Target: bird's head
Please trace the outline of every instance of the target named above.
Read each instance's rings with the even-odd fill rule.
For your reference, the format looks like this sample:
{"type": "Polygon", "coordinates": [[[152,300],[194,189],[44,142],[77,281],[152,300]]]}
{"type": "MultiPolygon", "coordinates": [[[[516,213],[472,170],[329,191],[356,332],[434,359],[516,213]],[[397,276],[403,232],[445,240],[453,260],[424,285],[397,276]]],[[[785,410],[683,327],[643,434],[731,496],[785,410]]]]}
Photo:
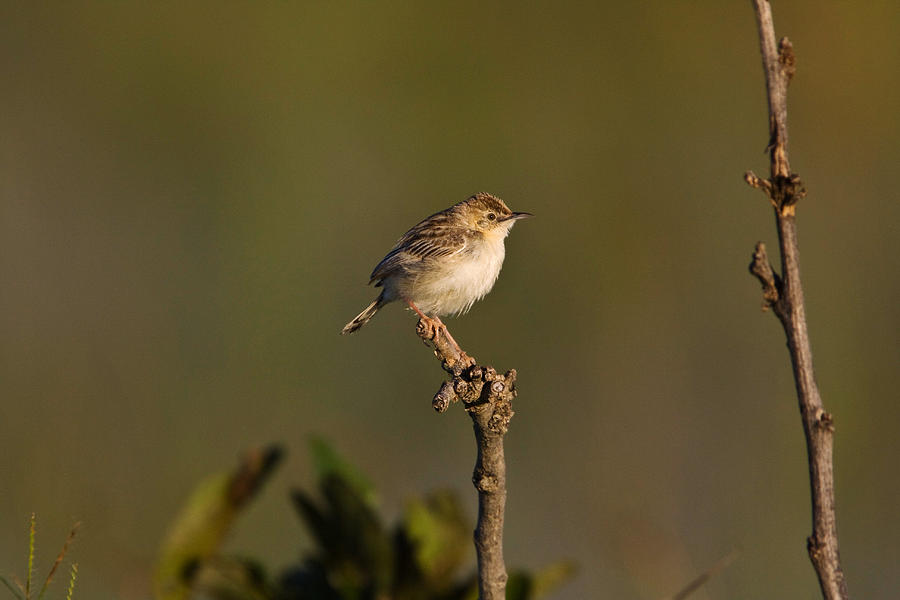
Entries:
{"type": "Polygon", "coordinates": [[[485,234],[500,234],[504,237],[518,219],[533,216],[529,213],[523,212],[512,212],[501,199],[487,193],[479,192],[458,205],[462,216],[468,226],[485,234]]]}

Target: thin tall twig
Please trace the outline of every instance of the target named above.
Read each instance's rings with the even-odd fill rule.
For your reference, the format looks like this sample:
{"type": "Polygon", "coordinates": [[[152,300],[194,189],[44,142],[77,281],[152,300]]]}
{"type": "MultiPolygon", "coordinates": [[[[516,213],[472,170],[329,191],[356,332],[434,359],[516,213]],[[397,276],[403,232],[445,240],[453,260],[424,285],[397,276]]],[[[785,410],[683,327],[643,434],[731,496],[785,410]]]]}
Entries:
{"type": "Polygon", "coordinates": [[[477,446],[477,456],[473,477],[473,483],[478,493],[478,517],[474,537],[478,566],[479,600],[505,600],[507,574],[503,557],[503,531],[506,495],[506,470],[503,441],[513,414],[511,403],[516,395],[515,383],[517,371],[511,370],[501,375],[492,366],[478,366],[475,360],[455,347],[440,330],[427,327],[421,319],[417,327],[417,334],[434,348],[435,354],[452,379],[444,382],[432,401],[433,409],[442,413],[455,401],[460,400],[472,420],[477,446]]]}
{"type": "Polygon", "coordinates": [[[768,92],[770,177],[762,180],[749,170],[744,176],[747,183],[765,193],[774,209],[781,253],[781,275],[776,274],[770,263],[763,242],[757,243],[749,270],[762,283],[765,307],[772,309],[784,328],[787,338],[807,447],[811,488],[813,531],[807,542],[809,555],[817,574],[824,598],[828,600],[841,600],[849,598],[840,561],[835,513],[833,457],[834,420],[825,410],[815,380],[805,312],[805,305],[799,270],[799,253],[796,220],[796,203],[807,194],[798,175],[791,172],[787,150],[787,88],[796,68],[792,43],[785,37],[776,45],[771,9],[768,0],[752,0],[757,20],[762,58],[768,92]]]}

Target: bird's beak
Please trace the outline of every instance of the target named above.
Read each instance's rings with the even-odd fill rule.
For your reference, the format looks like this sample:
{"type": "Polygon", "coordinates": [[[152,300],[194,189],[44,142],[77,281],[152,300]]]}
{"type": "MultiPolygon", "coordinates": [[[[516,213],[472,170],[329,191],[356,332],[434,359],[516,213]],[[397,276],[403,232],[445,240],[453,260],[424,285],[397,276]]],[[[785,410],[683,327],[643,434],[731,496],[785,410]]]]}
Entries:
{"type": "Polygon", "coordinates": [[[535,215],[525,212],[514,212],[505,220],[516,220],[531,217],[535,215]]]}

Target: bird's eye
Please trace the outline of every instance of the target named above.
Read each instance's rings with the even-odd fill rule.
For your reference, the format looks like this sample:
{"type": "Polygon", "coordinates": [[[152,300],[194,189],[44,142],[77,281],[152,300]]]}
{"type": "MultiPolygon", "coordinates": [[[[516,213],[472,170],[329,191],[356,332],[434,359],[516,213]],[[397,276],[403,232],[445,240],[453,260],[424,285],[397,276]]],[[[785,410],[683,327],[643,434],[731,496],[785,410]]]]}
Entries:
{"type": "Polygon", "coordinates": [[[488,213],[487,218],[488,220],[493,221],[496,219],[496,215],[493,213],[488,213]]]}

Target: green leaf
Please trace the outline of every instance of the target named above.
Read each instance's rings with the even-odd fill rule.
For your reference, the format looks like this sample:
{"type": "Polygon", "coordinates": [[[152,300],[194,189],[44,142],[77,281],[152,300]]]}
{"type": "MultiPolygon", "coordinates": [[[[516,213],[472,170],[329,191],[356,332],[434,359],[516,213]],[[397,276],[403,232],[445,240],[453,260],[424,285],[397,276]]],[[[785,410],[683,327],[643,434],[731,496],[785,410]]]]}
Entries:
{"type": "Polygon", "coordinates": [[[331,477],[338,477],[352,487],[371,507],[377,504],[377,494],[371,481],[356,468],[341,457],[333,447],[323,438],[316,436],[310,436],[310,451],[317,479],[321,482],[331,477]]]}
{"type": "Polygon", "coordinates": [[[156,596],[157,600],[184,600],[189,597],[192,578],[202,571],[203,563],[217,552],[243,506],[249,501],[280,460],[282,451],[277,445],[249,451],[236,469],[210,476],[197,486],[171,526],[161,550],[155,576],[156,596]]]}
{"type": "Polygon", "coordinates": [[[466,518],[457,496],[449,491],[440,491],[431,494],[422,499],[414,499],[407,505],[404,516],[404,525],[407,535],[413,546],[417,565],[425,577],[440,588],[449,582],[469,551],[471,540],[471,527],[466,518]]]}
{"type": "Polygon", "coordinates": [[[261,566],[255,561],[246,559],[225,557],[216,557],[204,562],[199,568],[192,580],[192,588],[195,596],[219,600],[265,600],[272,595],[266,585],[266,575],[261,566]]]}
{"type": "Polygon", "coordinates": [[[577,569],[572,561],[560,561],[547,566],[536,572],[518,571],[511,572],[507,586],[507,600],[539,600],[558,588],[572,577],[577,569]]]}
{"type": "Polygon", "coordinates": [[[338,476],[333,475],[321,482],[321,490],[330,511],[333,529],[336,539],[331,541],[338,544],[340,555],[344,560],[343,568],[351,573],[353,577],[360,577],[364,581],[374,584],[378,590],[388,590],[393,572],[393,544],[382,524],[380,517],[359,493],[359,489],[338,476]]]}
{"type": "Polygon", "coordinates": [[[314,556],[315,561],[326,571],[328,581],[342,598],[368,597],[372,590],[385,593],[389,591],[393,576],[394,550],[392,540],[385,530],[379,516],[354,485],[344,479],[340,471],[329,471],[319,483],[321,502],[317,502],[308,494],[300,490],[295,490],[292,495],[295,506],[315,539],[318,547],[314,556]]]}
{"type": "Polygon", "coordinates": [[[515,571],[509,574],[506,590],[506,600],[530,600],[532,597],[531,593],[532,585],[532,578],[527,572],[515,571]]]}
{"type": "Polygon", "coordinates": [[[532,594],[533,599],[541,598],[556,590],[573,577],[578,569],[573,561],[560,561],[551,564],[541,569],[533,575],[532,594]]]}

